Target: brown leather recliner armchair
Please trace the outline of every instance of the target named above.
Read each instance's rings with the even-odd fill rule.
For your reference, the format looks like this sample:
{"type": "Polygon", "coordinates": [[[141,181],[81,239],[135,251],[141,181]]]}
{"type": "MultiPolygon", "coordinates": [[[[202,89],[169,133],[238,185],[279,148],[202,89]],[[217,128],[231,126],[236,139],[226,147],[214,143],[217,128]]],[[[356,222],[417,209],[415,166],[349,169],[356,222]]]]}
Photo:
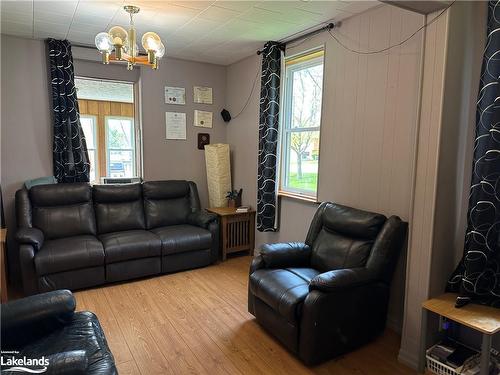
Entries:
{"type": "Polygon", "coordinates": [[[259,254],[253,260],[250,268],[248,306],[249,312],[255,316],[258,322],[308,365],[316,364],[354,349],[371,340],[381,333],[385,327],[390,290],[390,283],[400,252],[403,248],[406,236],[407,224],[395,215],[388,219],[383,215],[364,211],[332,203],[326,202],[320,205],[313,219],[305,243],[283,243],[263,245],[259,254]]]}

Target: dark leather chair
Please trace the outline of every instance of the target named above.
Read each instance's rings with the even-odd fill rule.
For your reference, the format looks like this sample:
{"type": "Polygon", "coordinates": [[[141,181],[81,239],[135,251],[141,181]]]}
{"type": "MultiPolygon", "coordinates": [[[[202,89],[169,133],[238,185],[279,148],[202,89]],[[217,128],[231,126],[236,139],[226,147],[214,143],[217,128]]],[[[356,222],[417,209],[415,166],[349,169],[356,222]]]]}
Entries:
{"type": "Polygon", "coordinates": [[[407,225],[394,215],[388,219],[382,215],[327,202],[320,205],[313,219],[304,243],[283,243],[263,245],[259,254],[253,259],[250,269],[248,303],[249,312],[255,316],[258,322],[308,365],[316,364],[354,349],[376,337],[384,331],[390,291],[390,283],[399,254],[404,245],[407,225]]]}
{"type": "MultiPolygon", "coordinates": [[[[113,356],[108,346],[104,333],[96,316],[90,312],[75,312],[76,301],[69,290],[60,290],[28,297],[1,305],[1,333],[3,357],[2,374],[19,374],[19,371],[8,371],[12,367],[18,367],[9,364],[12,359],[22,359],[23,357],[40,360],[43,356],[48,362],[47,368],[44,374],[73,375],[83,374],[96,375],[112,375],[117,374],[113,356]]],[[[39,369],[45,366],[40,366],[25,366],[31,369],[39,369]]]]}
{"type": "Polygon", "coordinates": [[[196,184],[189,181],[158,181],[136,184],[91,186],[86,183],[72,183],[35,186],[28,190],[24,188],[16,192],[16,207],[18,227],[16,238],[19,244],[19,253],[24,292],[28,294],[59,289],[69,289],[74,290],[108,283],[209,265],[217,260],[219,245],[219,229],[216,215],[201,210],[196,184]]]}

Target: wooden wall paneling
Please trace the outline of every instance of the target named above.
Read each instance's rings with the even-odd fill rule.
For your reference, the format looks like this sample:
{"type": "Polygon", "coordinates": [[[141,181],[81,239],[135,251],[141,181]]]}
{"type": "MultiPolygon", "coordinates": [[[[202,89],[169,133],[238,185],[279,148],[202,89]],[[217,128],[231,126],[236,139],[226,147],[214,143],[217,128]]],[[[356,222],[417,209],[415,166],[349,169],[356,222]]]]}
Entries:
{"type": "Polygon", "coordinates": [[[113,116],[121,116],[122,114],[121,107],[121,103],[115,102],[110,102],[110,114],[113,116]]]}
{"type": "MultiPolygon", "coordinates": [[[[405,305],[405,315],[400,353],[398,358],[405,363],[415,366],[418,361],[418,355],[421,332],[421,303],[428,298],[429,287],[430,263],[432,256],[432,244],[434,221],[434,210],[435,204],[438,148],[441,128],[444,78],[444,69],[446,57],[446,45],[448,18],[449,13],[445,12],[442,17],[428,27],[425,34],[425,51],[422,84],[422,90],[419,127],[418,132],[418,150],[416,162],[414,195],[413,200],[413,210],[410,222],[409,250],[408,254],[405,305]]],[[[427,16],[431,20],[434,15],[427,16]]]]}
{"type": "MultiPolygon", "coordinates": [[[[316,39],[326,42],[324,94],[318,200],[323,201],[329,200],[390,215],[395,214],[408,221],[412,181],[411,173],[414,156],[413,144],[415,136],[421,44],[421,32],[404,46],[392,49],[387,52],[369,55],[359,54],[348,51],[327,36],[321,35],[316,39]]],[[[346,20],[336,32],[339,39],[352,48],[364,51],[375,51],[396,43],[423,24],[424,16],[389,6],[382,6],[346,20]]],[[[318,45],[317,41],[291,50],[291,54],[318,45]]]]}

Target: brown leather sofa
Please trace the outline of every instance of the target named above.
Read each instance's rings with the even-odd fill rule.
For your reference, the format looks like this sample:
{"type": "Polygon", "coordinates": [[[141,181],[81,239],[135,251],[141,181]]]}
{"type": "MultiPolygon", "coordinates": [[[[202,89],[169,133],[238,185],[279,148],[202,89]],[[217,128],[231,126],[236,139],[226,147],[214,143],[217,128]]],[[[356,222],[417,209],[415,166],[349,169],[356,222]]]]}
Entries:
{"type": "Polygon", "coordinates": [[[263,244],[259,255],[252,260],[249,279],[248,310],[256,317],[258,322],[308,365],[313,365],[352,350],[369,341],[381,333],[385,327],[391,280],[399,254],[405,243],[407,224],[394,215],[388,219],[382,215],[327,202],[320,205],[313,219],[304,243],[263,244]]]}
{"type": "Polygon", "coordinates": [[[219,233],[216,216],[202,211],[195,183],[186,181],[157,181],[138,184],[114,185],[90,185],[86,183],[59,184],[34,186],[29,190],[24,188],[16,192],[16,206],[18,229],[16,236],[18,242],[23,286],[26,294],[62,289],[74,290],[102,284],[209,265],[217,260],[219,233]]]}

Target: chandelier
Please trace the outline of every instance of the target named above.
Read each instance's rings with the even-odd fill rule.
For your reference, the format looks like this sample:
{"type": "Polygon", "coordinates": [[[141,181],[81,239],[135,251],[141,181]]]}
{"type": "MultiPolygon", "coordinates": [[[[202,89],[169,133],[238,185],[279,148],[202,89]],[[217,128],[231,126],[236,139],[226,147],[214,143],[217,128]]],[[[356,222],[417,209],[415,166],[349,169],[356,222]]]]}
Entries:
{"type": "Polygon", "coordinates": [[[102,60],[103,64],[108,64],[111,62],[127,62],[127,70],[132,70],[136,64],[151,66],[154,70],[158,69],[159,60],[165,55],[165,48],[158,34],[151,32],[147,32],[141,37],[142,45],[148,56],[139,54],[139,49],[136,40],[136,31],[134,26],[133,15],[140,11],[140,7],[129,5],[125,5],[124,9],[130,16],[130,26],[127,32],[122,26],[114,26],[107,32],[101,32],[96,35],[95,40],[95,44],[102,56],[102,60]]]}

